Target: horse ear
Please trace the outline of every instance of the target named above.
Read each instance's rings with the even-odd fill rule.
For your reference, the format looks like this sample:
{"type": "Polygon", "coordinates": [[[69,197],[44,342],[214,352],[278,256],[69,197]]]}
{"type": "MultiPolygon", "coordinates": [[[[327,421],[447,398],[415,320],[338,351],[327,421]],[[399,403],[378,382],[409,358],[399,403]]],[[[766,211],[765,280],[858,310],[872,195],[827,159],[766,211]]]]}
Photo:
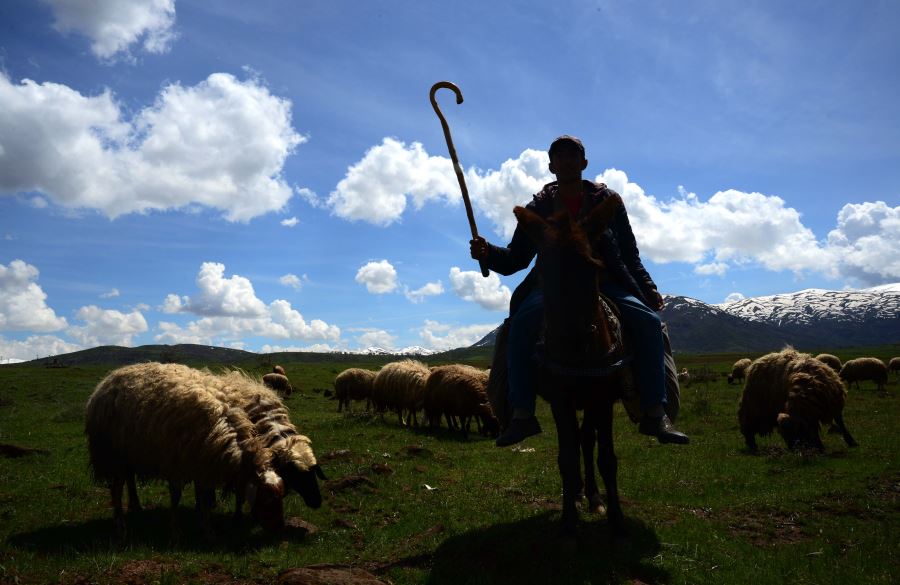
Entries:
{"type": "Polygon", "coordinates": [[[544,239],[547,223],[540,215],[524,207],[517,206],[513,208],[513,212],[517,219],[519,225],[532,240],[535,244],[539,245],[544,239]]]}
{"type": "Polygon", "coordinates": [[[608,196],[598,205],[593,209],[587,217],[582,220],[583,228],[591,239],[599,233],[607,228],[620,208],[624,206],[620,196],[614,193],[608,196]]]}

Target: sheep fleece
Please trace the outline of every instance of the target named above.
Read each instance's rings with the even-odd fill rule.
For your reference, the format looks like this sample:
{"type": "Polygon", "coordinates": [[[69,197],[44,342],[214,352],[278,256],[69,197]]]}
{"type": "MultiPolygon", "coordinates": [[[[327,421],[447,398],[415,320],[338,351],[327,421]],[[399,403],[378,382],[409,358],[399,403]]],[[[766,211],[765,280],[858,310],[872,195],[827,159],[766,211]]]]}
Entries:
{"type": "Polygon", "coordinates": [[[800,353],[792,348],[787,348],[779,352],[771,353],[754,361],[748,369],[738,415],[742,433],[769,435],[777,425],[778,414],[782,412],[807,419],[814,419],[823,424],[831,422],[843,410],[846,394],[844,387],[837,375],[831,368],[808,354],[800,353]]]}
{"type": "Polygon", "coordinates": [[[224,399],[221,382],[216,376],[177,364],[144,363],[116,369],[101,381],[89,399],[86,408],[86,433],[88,438],[90,462],[97,481],[110,480],[129,468],[141,477],[156,477],[178,482],[196,481],[208,485],[229,485],[252,470],[270,469],[271,452],[261,447],[254,434],[252,422],[243,411],[229,406],[224,399]]]}

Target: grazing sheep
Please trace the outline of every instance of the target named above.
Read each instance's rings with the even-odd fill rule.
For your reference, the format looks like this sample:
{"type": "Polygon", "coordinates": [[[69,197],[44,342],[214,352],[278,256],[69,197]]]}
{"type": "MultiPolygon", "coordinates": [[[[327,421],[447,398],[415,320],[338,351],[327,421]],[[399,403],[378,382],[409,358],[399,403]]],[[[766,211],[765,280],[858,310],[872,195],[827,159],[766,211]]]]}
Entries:
{"type": "Polygon", "coordinates": [[[748,369],[738,414],[740,428],[748,448],[753,451],[757,449],[755,435],[769,435],[776,427],[789,448],[805,445],[824,450],[819,433],[819,425],[834,422],[849,447],[857,444],[847,429],[842,416],[846,392],[837,374],[828,366],[811,356],[788,347],[781,351],[768,354],[754,361],[748,369]]]}
{"type": "Polygon", "coordinates": [[[446,417],[449,429],[455,428],[455,419],[458,418],[463,432],[467,434],[469,430],[471,419],[475,418],[479,432],[493,436],[499,435],[499,423],[491,408],[486,391],[489,374],[484,370],[461,364],[453,364],[433,367],[427,381],[424,396],[424,417],[432,428],[438,428],[442,414],[446,417]]]}
{"type": "Polygon", "coordinates": [[[850,384],[855,382],[857,390],[859,388],[859,382],[870,380],[876,382],[878,391],[883,393],[888,374],[887,366],[880,359],[872,357],[862,357],[846,361],[840,371],[840,379],[847,383],[849,389],[850,384]]]}
{"type": "Polygon", "coordinates": [[[338,400],[338,412],[341,412],[345,404],[352,413],[352,401],[357,400],[367,400],[366,408],[370,408],[373,383],[377,372],[360,368],[350,368],[343,371],[337,375],[334,381],[334,394],[338,400]]]}
{"type": "Polygon", "coordinates": [[[224,399],[221,380],[217,376],[181,365],[151,362],[123,367],[113,371],[99,383],[87,402],[85,431],[88,441],[89,459],[95,481],[109,483],[114,509],[114,518],[119,535],[125,536],[125,520],[122,508],[123,484],[128,483],[129,511],[140,510],[134,476],[168,480],[174,519],[183,486],[193,480],[197,495],[196,502],[204,531],[209,535],[209,511],[213,502],[207,495],[217,487],[226,487],[250,501],[253,515],[267,530],[276,531],[283,527],[283,508],[284,482],[272,468],[272,452],[257,438],[251,421],[243,410],[230,406],[224,399]]]}
{"type": "Polygon", "coordinates": [[[272,452],[272,467],[284,480],[287,487],[296,491],[310,508],[320,508],[322,500],[317,478],[325,480],[325,476],[317,462],[308,437],[301,435],[290,419],[288,409],[276,393],[243,372],[237,370],[221,375],[222,390],[229,405],[241,409],[249,417],[262,444],[272,452]]]}
{"type": "Polygon", "coordinates": [[[743,382],[745,378],[747,368],[751,365],[751,360],[748,358],[743,358],[738,360],[733,364],[732,371],[727,377],[728,384],[732,384],[734,382],[743,382]]]}
{"type": "Polygon", "coordinates": [[[686,367],[681,369],[683,370],[677,373],[677,380],[679,384],[690,385],[691,380],[691,376],[686,367]]]}
{"type": "Polygon", "coordinates": [[[293,388],[289,380],[285,375],[277,373],[268,373],[263,376],[262,380],[263,384],[276,392],[283,397],[289,397],[293,392],[293,388]]]}
{"type": "Polygon", "coordinates": [[[390,409],[396,412],[401,425],[417,425],[417,411],[422,409],[426,382],[430,372],[427,366],[420,361],[409,359],[399,361],[388,363],[380,369],[373,381],[372,400],[375,407],[379,412],[390,409]]]}
{"type": "Polygon", "coordinates": [[[890,372],[900,375],[900,357],[892,357],[889,362],[889,368],[890,372]]]}
{"type": "Polygon", "coordinates": [[[272,373],[275,373],[280,374],[286,376],[286,373],[284,369],[281,365],[275,365],[274,364],[272,373]]]}
{"type": "Polygon", "coordinates": [[[840,372],[842,365],[840,358],[831,354],[823,353],[816,356],[815,360],[816,359],[824,363],[830,367],[836,372],[840,372]]]}

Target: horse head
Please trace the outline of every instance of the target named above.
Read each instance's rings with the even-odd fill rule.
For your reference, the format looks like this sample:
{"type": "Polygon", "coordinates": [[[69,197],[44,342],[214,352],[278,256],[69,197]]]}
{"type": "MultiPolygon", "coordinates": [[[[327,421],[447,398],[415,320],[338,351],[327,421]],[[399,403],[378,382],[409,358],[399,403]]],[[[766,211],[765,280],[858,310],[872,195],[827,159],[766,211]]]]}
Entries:
{"type": "Polygon", "coordinates": [[[513,209],[520,226],[536,246],[538,253],[537,267],[544,296],[545,320],[545,350],[548,360],[575,366],[585,364],[599,356],[604,356],[613,343],[605,313],[598,301],[600,282],[604,275],[605,265],[596,255],[592,245],[609,225],[622,202],[618,195],[611,195],[598,205],[585,217],[575,221],[566,210],[545,219],[527,208],[517,207],[513,209]]]}

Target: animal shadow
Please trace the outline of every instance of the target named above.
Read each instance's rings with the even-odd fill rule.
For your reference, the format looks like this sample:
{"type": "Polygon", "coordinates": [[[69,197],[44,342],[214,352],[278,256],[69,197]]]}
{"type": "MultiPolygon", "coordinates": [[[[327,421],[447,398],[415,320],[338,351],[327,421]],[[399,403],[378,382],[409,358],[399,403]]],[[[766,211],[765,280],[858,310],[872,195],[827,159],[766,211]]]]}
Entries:
{"type": "Polygon", "coordinates": [[[251,527],[249,519],[245,518],[243,527],[234,526],[231,513],[219,512],[211,515],[214,538],[205,538],[201,533],[196,513],[191,508],[183,507],[177,510],[175,524],[179,529],[173,535],[171,511],[167,508],[145,509],[138,513],[127,515],[128,536],[123,540],[117,538],[112,517],[92,519],[81,522],[68,522],[41,527],[31,531],[9,535],[8,542],[15,547],[48,553],[91,552],[137,547],[146,547],[158,550],[233,551],[254,550],[269,545],[278,538],[251,527]]]}
{"type": "Polygon", "coordinates": [[[640,520],[625,518],[625,526],[630,535],[627,543],[614,545],[606,519],[592,521],[585,515],[580,524],[575,545],[566,545],[559,535],[559,515],[555,512],[545,512],[524,520],[473,530],[446,540],[434,552],[431,572],[427,581],[428,585],[473,583],[510,584],[591,583],[616,583],[634,579],[647,583],[669,582],[669,575],[665,570],[653,565],[651,561],[660,549],[660,543],[655,533],[640,520]]]}

